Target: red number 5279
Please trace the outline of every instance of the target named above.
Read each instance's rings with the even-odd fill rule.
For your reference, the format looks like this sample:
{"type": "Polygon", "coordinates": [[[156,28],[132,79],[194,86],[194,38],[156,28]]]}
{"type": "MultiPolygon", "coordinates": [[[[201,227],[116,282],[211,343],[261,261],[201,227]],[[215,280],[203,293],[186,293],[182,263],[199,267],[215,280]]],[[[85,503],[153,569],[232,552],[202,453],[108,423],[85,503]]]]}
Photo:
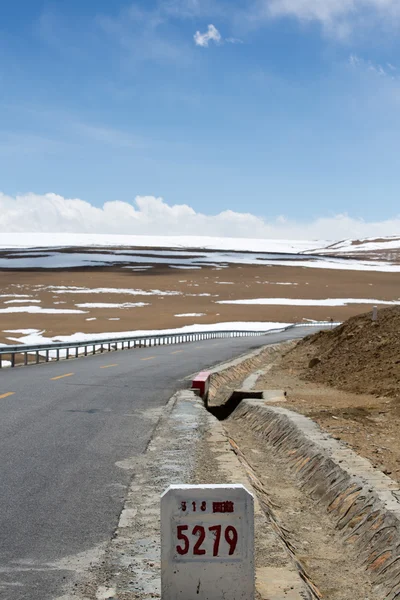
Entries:
{"type": "MultiPolygon", "coordinates": [[[[220,525],[211,526],[207,528],[197,525],[192,528],[191,534],[198,538],[192,549],[192,554],[195,556],[201,556],[206,555],[206,549],[202,548],[204,542],[208,533],[213,536],[214,540],[213,547],[213,557],[219,557],[220,544],[222,535],[222,526],[220,525]]],[[[182,543],[176,546],[177,553],[181,556],[187,555],[190,551],[190,541],[186,533],[189,529],[189,525],[177,525],[177,539],[182,543]]],[[[232,526],[227,526],[223,533],[224,538],[229,547],[229,556],[232,556],[235,552],[238,541],[238,534],[236,528],[232,526]]]]}

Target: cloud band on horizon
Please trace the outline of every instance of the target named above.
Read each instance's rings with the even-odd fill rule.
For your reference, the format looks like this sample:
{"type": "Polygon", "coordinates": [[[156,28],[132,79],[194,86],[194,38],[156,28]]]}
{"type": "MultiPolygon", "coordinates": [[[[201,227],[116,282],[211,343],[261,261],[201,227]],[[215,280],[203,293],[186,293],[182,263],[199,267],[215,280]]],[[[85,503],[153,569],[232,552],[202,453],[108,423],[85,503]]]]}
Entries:
{"type": "Polygon", "coordinates": [[[270,220],[248,213],[241,213],[227,210],[215,215],[208,215],[196,212],[189,204],[170,205],[161,198],[150,196],[137,196],[133,203],[118,201],[107,202],[100,208],[80,199],[69,199],[53,193],[39,195],[32,193],[13,197],[0,192],[0,233],[11,233],[46,232],[162,235],[201,235],[208,236],[277,239],[301,239],[306,240],[317,239],[332,240],[386,236],[400,233],[400,215],[377,222],[370,222],[343,214],[321,217],[304,222],[287,219],[281,216],[270,220]]]}

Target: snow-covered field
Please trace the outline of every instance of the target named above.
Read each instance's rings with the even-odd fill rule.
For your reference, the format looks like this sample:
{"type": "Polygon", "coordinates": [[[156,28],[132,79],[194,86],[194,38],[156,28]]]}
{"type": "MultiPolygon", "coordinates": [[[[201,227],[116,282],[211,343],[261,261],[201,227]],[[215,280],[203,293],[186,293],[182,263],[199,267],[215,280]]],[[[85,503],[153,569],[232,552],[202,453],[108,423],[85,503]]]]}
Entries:
{"type": "Polygon", "coordinates": [[[358,253],[376,251],[385,251],[400,250],[400,235],[392,236],[376,239],[378,238],[366,238],[358,240],[350,239],[339,241],[325,246],[318,246],[309,252],[314,253],[318,253],[321,249],[324,254],[331,254],[340,253],[340,254],[357,252],[358,253]]]}
{"type": "Polygon", "coordinates": [[[222,269],[232,265],[258,265],[293,266],[322,269],[375,271],[380,272],[400,272],[400,261],[382,259],[382,251],[400,250],[400,239],[353,241],[349,240],[332,244],[325,241],[259,240],[229,238],[117,236],[58,234],[54,236],[50,234],[0,234],[0,269],[61,269],[118,266],[136,271],[149,270],[161,265],[179,269],[199,269],[207,267],[222,269]],[[372,250],[381,251],[373,259],[368,255],[372,250]]]}
{"type": "Polygon", "coordinates": [[[218,250],[284,253],[295,253],[308,251],[329,243],[330,242],[295,240],[268,240],[262,239],[196,236],[148,236],[126,235],[85,234],[57,233],[53,234],[45,233],[0,233],[0,248],[52,248],[119,247],[156,248],[166,248],[218,250]]]}

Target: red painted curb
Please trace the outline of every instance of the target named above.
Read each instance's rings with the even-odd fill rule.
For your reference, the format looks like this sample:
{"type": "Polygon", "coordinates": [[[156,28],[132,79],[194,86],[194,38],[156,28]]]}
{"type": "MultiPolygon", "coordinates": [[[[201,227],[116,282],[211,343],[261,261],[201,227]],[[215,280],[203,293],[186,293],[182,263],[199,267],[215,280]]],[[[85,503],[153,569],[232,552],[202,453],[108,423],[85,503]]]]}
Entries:
{"type": "Polygon", "coordinates": [[[211,375],[211,372],[207,371],[201,371],[192,381],[192,389],[196,389],[200,391],[200,395],[203,399],[205,397],[208,391],[209,383],[209,379],[211,375]]]}

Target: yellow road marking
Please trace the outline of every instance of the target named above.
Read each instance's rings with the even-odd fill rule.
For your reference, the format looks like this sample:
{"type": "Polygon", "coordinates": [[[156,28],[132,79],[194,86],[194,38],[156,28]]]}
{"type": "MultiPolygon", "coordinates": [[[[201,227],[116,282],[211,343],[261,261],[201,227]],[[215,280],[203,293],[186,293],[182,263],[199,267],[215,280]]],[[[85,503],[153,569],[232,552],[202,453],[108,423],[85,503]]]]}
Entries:
{"type": "Polygon", "coordinates": [[[7,392],[9,393],[5,393],[1,395],[0,394],[0,399],[3,399],[15,394],[15,392],[7,392]]]}
{"type": "Polygon", "coordinates": [[[53,380],[58,380],[62,378],[69,377],[75,374],[73,373],[69,373],[67,374],[61,375],[50,379],[53,380]]]}
{"type": "Polygon", "coordinates": [[[170,354],[176,354],[185,352],[182,350],[178,350],[180,351],[175,351],[170,354]]]}
{"type": "Polygon", "coordinates": [[[143,358],[140,360],[145,361],[151,360],[156,358],[154,357],[150,357],[146,358],[143,358]]]}
{"type": "Polygon", "coordinates": [[[112,364],[110,365],[102,366],[99,368],[104,369],[115,367],[119,365],[117,364],[112,364]]]}

